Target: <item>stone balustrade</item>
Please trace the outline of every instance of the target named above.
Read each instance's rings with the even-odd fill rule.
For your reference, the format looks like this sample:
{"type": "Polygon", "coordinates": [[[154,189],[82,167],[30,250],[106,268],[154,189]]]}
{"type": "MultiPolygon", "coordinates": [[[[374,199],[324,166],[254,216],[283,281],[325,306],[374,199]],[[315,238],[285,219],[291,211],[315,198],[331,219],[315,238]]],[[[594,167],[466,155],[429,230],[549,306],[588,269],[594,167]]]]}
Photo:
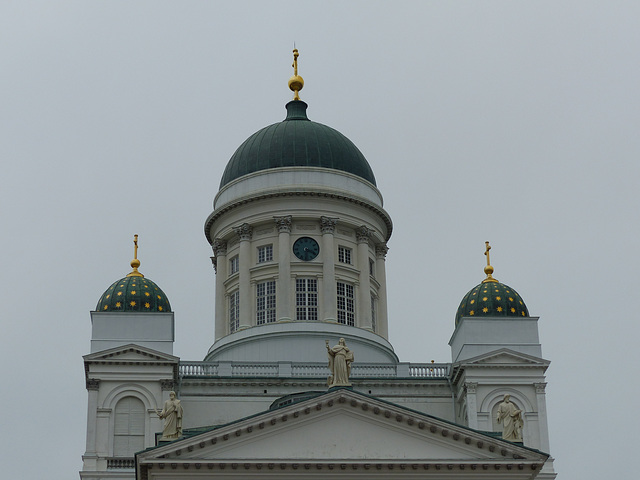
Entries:
{"type": "MultiPolygon", "coordinates": [[[[204,377],[238,377],[325,378],[330,374],[327,363],[260,362],[241,362],[222,361],[218,362],[180,362],[179,369],[180,378],[187,377],[191,378],[204,377]]],[[[414,364],[410,363],[388,364],[362,363],[353,363],[352,368],[351,378],[355,379],[364,378],[446,378],[450,376],[451,364],[443,363],[414,364]]]]}
{"type": "Polygon", "coordinates": [[[135,459],[127,457],[112,457],[107,459],[107,470],[116,469],[131,469],[135,468],[135,459]]]}

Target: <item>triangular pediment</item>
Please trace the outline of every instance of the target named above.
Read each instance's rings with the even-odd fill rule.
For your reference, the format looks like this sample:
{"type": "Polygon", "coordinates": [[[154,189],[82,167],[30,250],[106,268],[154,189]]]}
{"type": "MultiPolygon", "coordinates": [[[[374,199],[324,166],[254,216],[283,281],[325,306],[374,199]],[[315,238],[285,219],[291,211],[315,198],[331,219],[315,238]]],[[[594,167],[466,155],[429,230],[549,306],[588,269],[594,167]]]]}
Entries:
{"type": "Polygon", "coordinates": [[[434,465],[455,464],[457,470],[479,465],[512,464],[526,465],[530,474],[532,468],[540,468],[547,458],[545,454],[454,424],[346,389],[340,389],[285,407],[266,412],[139,453],[137,457],[139,468],[155,470],[178,464],[211,465],[207,468],[224,468],[223,465],[243,465],[248,470],[259,469],[270,464],[287,465],[314,465],[316,469],[322,466],[350,464],[353,469],[382,462],[386,465],[421,465],[421,469],[434,465]]]}
{"type": "Polygon", "coordinates": [[[461,363],[465,365],[476,365],[480,366],[499,365],[522,365],[547,367],[550,362],[546,360],[519,352],[506,348],[500,349],[468,359],[461,363]]]}
{"type": "Polygon", "coordinates": [[[127,345],[121,346],[93,353],[83,357],[85,363],[98,362],[161,362],[178,363],[180,358],[148,348],[133,344],[127,345]]]}

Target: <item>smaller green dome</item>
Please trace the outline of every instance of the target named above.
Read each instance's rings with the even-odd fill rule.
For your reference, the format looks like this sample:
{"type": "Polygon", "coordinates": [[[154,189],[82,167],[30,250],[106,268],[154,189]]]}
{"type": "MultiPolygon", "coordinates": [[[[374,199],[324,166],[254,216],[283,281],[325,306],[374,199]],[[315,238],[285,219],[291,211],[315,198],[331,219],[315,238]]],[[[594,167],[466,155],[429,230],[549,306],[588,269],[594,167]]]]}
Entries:
{"type": "Polygon", "coordinates": [[[113,283],[104,293],[97,304],[96,311],[101,312],[171,312],[171,307],[168,298],[164,293],[154,282],[139,275],[133,276],[127,276],[113,283]]]}
{"type": "Polygon", "coordinates": [[[462,300],[457,311],[455,322],[456,327],[462,317],[529,317],[529,312],[521,296],[513,288],[494,280],[481,283],[469,291],[462,300]]]}

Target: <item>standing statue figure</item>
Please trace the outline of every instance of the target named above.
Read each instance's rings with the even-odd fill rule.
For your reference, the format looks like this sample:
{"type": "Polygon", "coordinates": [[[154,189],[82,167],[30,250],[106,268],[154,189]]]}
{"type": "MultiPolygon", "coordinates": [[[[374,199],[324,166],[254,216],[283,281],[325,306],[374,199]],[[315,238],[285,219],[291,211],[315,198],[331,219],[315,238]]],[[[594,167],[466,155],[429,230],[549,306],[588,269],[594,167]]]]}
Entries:
{"type": "Polygon", "coordinates": [[[503,400],[499,405],[496,417],[497,422],[503,424],[503,431],[502,438],[509,441],[522,442],[522,430],[523,426],[522,411],[517,408],[510,400],[510,395],[505,393],[503,400]]]}
{"type": "Polygon", "coordinates": [[[328,354],[329,364],[329,369],[332,374],[327,381],[328,387],[341,386],[351,386],[349,379],[351,371],[351,364],[354,360],[354,354],[346,345],[344,338],[340,338],[338,344],[333,347],[329,347],[329,341],[326,339],[326,346],[328,354]]]}
{"type": "Polygon", "coordinates": [[[156,411],[158,416],[165,419],[163,433],[161,440],[170,440],[179,438],[182,434],[182,427],[183,409],[181,405],[181,401],[177,399],[174,390],[169,393],[170,398],[165,403],[162,412],[156,411]]]}

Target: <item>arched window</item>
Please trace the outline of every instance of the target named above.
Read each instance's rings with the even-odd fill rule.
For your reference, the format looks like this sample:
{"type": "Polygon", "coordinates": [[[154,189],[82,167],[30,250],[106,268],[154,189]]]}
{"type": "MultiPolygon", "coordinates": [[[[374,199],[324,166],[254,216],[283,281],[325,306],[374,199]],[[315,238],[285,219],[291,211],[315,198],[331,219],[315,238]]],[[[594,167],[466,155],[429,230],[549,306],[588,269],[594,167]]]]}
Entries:
{"type": "Polygon", "coordinates": [[[115,410],[114,439],[114,457],[133,457],[135,453],[144,449],[145,427],[145,408],[142,401],[132,396],[128,396],[120,400],[117,404],[115,410]]]}

